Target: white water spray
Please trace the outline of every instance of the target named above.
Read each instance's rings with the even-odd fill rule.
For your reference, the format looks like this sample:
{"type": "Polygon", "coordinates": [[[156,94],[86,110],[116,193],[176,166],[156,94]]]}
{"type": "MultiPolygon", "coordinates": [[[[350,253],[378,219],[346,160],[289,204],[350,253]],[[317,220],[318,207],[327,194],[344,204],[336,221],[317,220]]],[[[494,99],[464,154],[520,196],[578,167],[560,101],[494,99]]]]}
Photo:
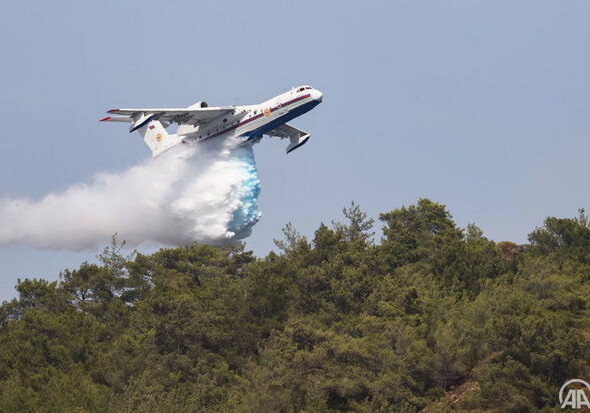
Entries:
{"type": "Polygon", "coordinates": [[[178,245],[194,242],[218,244],[247,237],[260,217],[257,201],[260,187],[251,146],[238,146],[237,142],[226,141],[221,143],[210,143],[194,145],[179,145],[153,160],[146,161],[121,173],[100,173],[95,175],[90,183],[73,185],[61,193],[47,195],[42,200],[8,199],[0,200],[0,244],[23,243],[46,249],[65,249],[77,251],[96,248],[107,243],[112,234],[116,233],[132,247],[142,244],[178,245]]]}

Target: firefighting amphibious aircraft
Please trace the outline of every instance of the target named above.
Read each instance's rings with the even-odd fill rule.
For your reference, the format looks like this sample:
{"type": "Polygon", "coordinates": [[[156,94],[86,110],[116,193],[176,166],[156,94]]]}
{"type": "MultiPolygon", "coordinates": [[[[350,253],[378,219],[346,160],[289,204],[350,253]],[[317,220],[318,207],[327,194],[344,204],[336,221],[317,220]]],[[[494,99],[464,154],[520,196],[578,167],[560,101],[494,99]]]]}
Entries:
{"type": "Polygon", "coordinates": [[[285,123],[311,110],[322,101],[322,93],[310,86],[300,86],[257,105],[210,107],[204,100],[185,108],[137,109],[112,109],[107,112],[113,116],[107,116],[100,121],[131,123],[130,132],[138,130],[151,150],[153,158],[180,143],[198,142],[216,138],[241,137],[244,141],[253,143],[261,139],[263,135],[291,139],[286,149],[287,154],[305,144],[311,135],[285,123]],[[179,124],[175,134],[168,134],[165,129],[173,123],[179,124]]]}

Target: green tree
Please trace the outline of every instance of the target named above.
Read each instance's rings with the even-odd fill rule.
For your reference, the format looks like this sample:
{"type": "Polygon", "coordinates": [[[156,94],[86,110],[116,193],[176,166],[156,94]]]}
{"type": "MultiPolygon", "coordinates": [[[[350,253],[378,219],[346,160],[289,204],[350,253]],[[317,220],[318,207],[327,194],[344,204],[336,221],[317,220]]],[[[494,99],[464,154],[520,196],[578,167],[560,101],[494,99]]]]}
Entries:
{"type": "Polygon", "coordinates": [[[333,226],[336,232],[342,232],[344,240],[348,242],[361,241],[368,243],[372,243],[372,238],[375,234],[372,230],[374,222],[374,218],[367,219],[367,214],[361,211],[360,206],[353,201],[352,202],[349,208],[343,208],[342,212],[348,223],[333,222],[333,226]]]}

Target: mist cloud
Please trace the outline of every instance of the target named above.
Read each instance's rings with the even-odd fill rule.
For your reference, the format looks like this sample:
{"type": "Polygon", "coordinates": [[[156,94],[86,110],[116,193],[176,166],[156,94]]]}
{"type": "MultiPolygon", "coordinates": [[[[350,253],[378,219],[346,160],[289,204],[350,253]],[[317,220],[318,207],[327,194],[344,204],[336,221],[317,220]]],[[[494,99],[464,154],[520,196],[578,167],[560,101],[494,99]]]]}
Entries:
{"type": "Polygon", "coordinates": [[[227,141],[219,143],[207,143],[195,145],[179,145],[153,160],[149,160],[120,173],[97,173],[89,183],[73,185],[61,193],[52,193],[37,201],[22,199],[0,199],[0,244],[13,243],[24,243],[43,249],[65,249],[77,251],[97,248],[107,243],[111,235],[116,233],[132,247],[142,244],[180,245],[196,241],[202,243],[219,244],[250,235],[253,226],[260,217],[257,201],[260,187],[251,146],[237,146],[236,142],[227,141]]]}

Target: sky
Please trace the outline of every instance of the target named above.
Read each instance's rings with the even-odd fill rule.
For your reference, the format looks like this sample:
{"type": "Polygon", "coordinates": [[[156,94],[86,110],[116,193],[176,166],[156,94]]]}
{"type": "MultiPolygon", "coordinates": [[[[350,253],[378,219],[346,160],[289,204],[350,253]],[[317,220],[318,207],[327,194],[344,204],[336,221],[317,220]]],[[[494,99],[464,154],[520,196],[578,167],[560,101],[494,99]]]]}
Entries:
{"type": "MultiPolygon", "coordinates": [[[[585,1],[366,1],[108,1],[4,2],[0,6],[0,108],[5,125],[0,132],[0,198],[24,197],[33,200],[90,180],[98,172],[121,172],[151,156],[138,134],[129,134],[125,125],[98,123],[111,107],[183,107],[205,99],[210,105],[255,104],[304,83],[324,92],[323,104],[290,123],[312,134],[307,145],[285,156],[284,141],[265,139],[254,148],[261,185],[260,208],[263,215],[245,246],[260,256],[267,255],[287,222],[310,239],[320,224],[342,219],[341,210],[353,200],[371,217],[413,203],[423,196],[446,205],[460,227],[475,222],[489,239],[525,243],[528,234],[548,216],[573,217],[582,206],[590,211],[587,155],[590,149],[590,24],[590,3],[585,1]]],[[[34,277],[56,280],[61,269],[76,269],[82,261],[96,261],[97,251],[72,252],[35,249],[26,245],[0,245],[0,301],[14,297],[17,278],[34,277]]],[[[153,252],[159,245],[138,247],[140,252],[153,252]]]]}

